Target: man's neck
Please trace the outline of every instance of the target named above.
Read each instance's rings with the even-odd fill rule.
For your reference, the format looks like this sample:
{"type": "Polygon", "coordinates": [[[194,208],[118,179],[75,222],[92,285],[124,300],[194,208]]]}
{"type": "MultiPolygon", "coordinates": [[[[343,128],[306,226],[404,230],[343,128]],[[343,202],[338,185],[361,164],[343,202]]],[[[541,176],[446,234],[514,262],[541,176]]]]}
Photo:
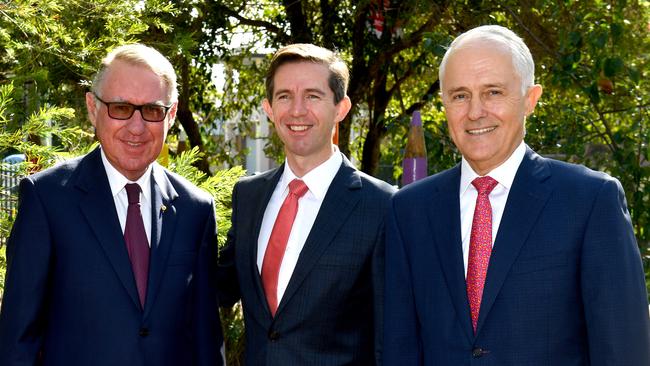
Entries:
{"type": "Polygon", "coordinates": [[[304,157],[292,155],[287,155],[287,161],[292,171],[299,179],[308,173],[328,160],[337,150],[333,147],[331,152],[328,156],[308,157],[304,157]]]}

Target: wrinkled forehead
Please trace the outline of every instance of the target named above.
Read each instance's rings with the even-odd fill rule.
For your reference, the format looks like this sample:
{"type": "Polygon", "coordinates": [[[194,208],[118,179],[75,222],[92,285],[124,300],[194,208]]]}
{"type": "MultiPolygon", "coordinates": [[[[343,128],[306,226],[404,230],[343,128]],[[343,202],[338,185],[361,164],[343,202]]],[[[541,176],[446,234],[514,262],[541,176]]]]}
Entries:
{"type": "Polygon", "coordinates": [[[450,54],[443,77],[443,92],[451,88],[458,88],[457,84],[472,83],[480,81],[491,82],[495,82],[499,79],[518,79],[517,73],[514,67],[511,55],[507,50],[489,45],[468,45],[457,49],[453,54],[450,54]]]}

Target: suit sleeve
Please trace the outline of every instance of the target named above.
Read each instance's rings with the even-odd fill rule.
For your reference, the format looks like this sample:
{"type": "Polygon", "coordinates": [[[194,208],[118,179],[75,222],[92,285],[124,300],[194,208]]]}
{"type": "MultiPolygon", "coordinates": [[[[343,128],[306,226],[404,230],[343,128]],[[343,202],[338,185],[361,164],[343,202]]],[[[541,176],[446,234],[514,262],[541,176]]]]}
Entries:
{"type": "Polygon", "coordinates": [[[603,184],[593,206],[585,233],[582,253],[581,280],[582,293],[588,336],[590,359],[593,366],[616,365],[650,365],[650,326],[647,295],[642,264],[638,247],[635,238],[622,187],[617,180],[611,179],[603,184]]]}
{"type": "Polygon", "coordinates": [[[421,365],[422,353],[417,320],[409,263],[396,212],[394,198],[388,214],[386,232],[386,247],[385,292],[383,361],[385,365],[397,365],[404,366],[421,365]]]}
{"type": "Polygon", "coordinates": [[[48,282],[48,275],[50,267],[51,237],[47,215],[33,183],[29,177],[21,180],[19,195],[20,200],[18,214],[7,244],[7,272],[0,316],[0,365],[7,366],[35,364],[43,339],[45,325],[44,312],[47,306],[48,282]]]}
{"type": "Polygon", "coordinates": [[[214,203],[213,203],[207,216],[198,256],[197,285],[195,296],[197,297],[194,324],[197,339],[196,343],[197,365],[206,366],[218,366],[224,364],[223,355],[223,338],[218,309],[216,276],[217,258],[218,247],[214,203]]]}
{"type": "Polygon", "coordinates": [[[232,200],[231,226],[227,234],[227,240],[224,248],[220,251],[219,256],[218,274],[217,276],[219,284],[219,298],[220,306],[231,307],[240,300],[241,296],[236,268],[236,258],[235,254],[236,246],[236,234],[238,211],[238,193],[239,182],[233,187],[232,200]]]}

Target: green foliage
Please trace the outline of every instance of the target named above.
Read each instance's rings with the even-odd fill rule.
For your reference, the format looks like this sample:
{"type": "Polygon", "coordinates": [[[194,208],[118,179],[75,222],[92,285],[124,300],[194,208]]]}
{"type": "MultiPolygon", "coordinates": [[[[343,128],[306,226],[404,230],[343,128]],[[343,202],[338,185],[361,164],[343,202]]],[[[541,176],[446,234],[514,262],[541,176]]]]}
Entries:
{"type": "Polygon", "coordinates": [[[226,239],[226,234],[231,224],[231,199],[232,189],[237,180],[245,174],[245,170],[240,166],[236,166],[229,169],[218,170],[212,176],[208,176],[193,165],[201,156],[197,147],[186,151],[175,157],[172,157],[168,168],[172,171],[186,178],[199,187],[205,190],[211,194],[215,201],[217,218],[219,247],[224,246],[226,239]]]}

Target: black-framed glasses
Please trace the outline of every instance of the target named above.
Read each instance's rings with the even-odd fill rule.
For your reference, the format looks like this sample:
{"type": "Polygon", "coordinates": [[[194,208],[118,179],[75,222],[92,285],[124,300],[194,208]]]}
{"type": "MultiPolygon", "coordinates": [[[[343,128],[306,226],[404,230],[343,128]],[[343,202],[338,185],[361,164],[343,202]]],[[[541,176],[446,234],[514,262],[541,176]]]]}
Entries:
{"type": "Polygon", "coordinates": [[[141,105],[136,105],[125,102],[107,102],[98,97],[94,92],[93,94],[96,99],[106,105],[109,117],[119,120],[126,120],[130,119],[136,110],[140,111],[143,120],[150,122],[162,122],[166,117],[168,112],[172,105],[147,104],[141,105]]]}

